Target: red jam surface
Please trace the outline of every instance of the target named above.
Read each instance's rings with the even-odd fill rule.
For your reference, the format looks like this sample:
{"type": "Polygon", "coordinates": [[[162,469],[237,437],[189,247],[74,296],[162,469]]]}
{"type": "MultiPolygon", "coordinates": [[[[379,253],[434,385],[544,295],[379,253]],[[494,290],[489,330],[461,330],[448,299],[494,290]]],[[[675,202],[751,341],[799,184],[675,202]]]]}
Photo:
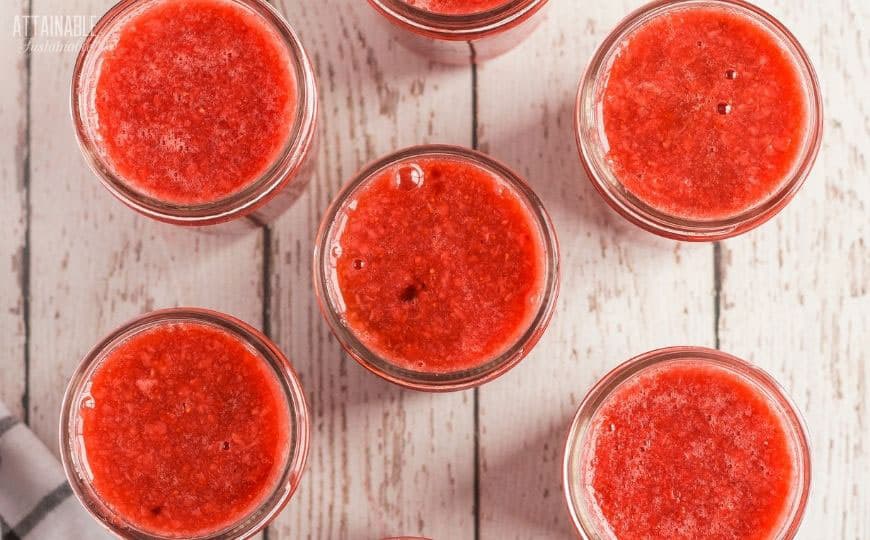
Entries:
{"type": "Polygon", "coordinates": [[[152,5],[123,24],[116,46],[104,52],[96,90],[96,108],[103,147],[116,174],[136,190],[167,203],[192,204],[218,201],[247,187],[273,164],[289,137],[296,102],[295,83],[288,51],[276,34],[259,15],[226,0],[166,0],[152,5]]]}
{"type": "Polygon", "coordinates": [[[722,368],[687,362],[675,362],[645,371],[616,390],[602,406],[592,423],[591,446],[586,457],[586,486],[611,530],[621,540],[644,539],[764,539],[775,538],[789,504],[796,472],[794,455],[782,418],[765,395],[741,377],[722,368]]]}
{"type": "Polygon", "coordinates": [[[370,179],[344,211],[346,219],[339,241],[342,252],[337,261],[337,279],[346,309],[344,314],[351,330],[369,349],[401,367],[417,371],[444,373],[473,368],[495,358],[515,342],[526,329],[539,306],[545,267],[541,235],[524,203],[504,182],[476,164],[458,159],[424,158],[399,164],[370,179]]]}
{"type": "Polygon", "coordinates": [[[240,340],[223,331],[200,323],[163,324],[135,335],[117,346],[97,369],[93,377],[91,391],[93,407],[82,407],[83,438],[95,490],[108,506],[133,525],[149,533],[166,536],[188,536],[216,532],[246,516],[270,495],[283,468],[288,447],[289,413],[277,379],[263,359],[255,355],[240,340]]]}
{"type": "Polygon", "coordinates": [[[434,13],[452,15],[467,15],[491,10],[502,6],[510,0],[405,0],[410,5],[434,13]]]}
{"type": "Polygon", "coordinates": [[[719,219],[736,215],[768,199],[792,173],[801,152],[808,126],[808,105],[802,79],[795,62],[774,34],[744,15],[723,8],[697,7],[672,11],[655,17],[633,32],[621,46],[610,69],[603,97],[603,121],[609,148],[607,157],[615,174],[627,190],[652,207],[673,216],[696,219],[719,219]]]}

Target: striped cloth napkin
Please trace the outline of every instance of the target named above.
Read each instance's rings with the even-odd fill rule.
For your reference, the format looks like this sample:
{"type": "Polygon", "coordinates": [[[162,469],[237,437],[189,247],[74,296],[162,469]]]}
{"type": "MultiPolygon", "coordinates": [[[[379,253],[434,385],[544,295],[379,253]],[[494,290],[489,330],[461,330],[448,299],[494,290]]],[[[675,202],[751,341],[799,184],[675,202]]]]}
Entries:
{"type": "Polygon", "coordinates": [[[25,426],[12,416],[4,405],[0,402],[0,539],[5,540],[67,540],[74,539],[99,540],[113,538],[80,505],[73,495],[60,464],[42,442],[25,426]]]}

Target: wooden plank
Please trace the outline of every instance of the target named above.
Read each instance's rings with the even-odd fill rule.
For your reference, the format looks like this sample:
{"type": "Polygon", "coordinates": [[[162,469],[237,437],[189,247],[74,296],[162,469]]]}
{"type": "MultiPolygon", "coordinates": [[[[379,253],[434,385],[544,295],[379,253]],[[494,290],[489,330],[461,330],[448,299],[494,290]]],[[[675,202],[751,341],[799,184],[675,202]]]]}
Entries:
{"type": "Polygon", "coordinates": [[[811,437],[814,468],[813,492],[799,537],[807,539],[828,538],[854,540],[870,538],[870,493],[866,489],[870,459],[870,402],[870,379],[866,351],[870,338],[870,206],[866,145],[870,137],[870,109],[867,105],[866,89],[870,74],[870,45],[864,31],[870,22],[870,6],[864,0],[843,0],[832,10],[831,4],[778,0],[760,2],[796,33],[814,61],[822,81],[826,115],[825,136],[819,159],[803,190],[779,217],[756,232],[723,244],[721,347],[758,363],[782,382],[806,417],[811,437]]]}
{"type": "MultiPolygon", "coordinates": [[[[33,55],[32,68],[33,107],[32,118],[32,257],[31,417],[33,429],[55,451],[60,400],[69,375],[84,354],[102,335],[130,318],[148,310],[179,305],[191,305],[219,309],[257,325],[261,318],[262,260],[261,235],[256,231],[244,236],[224,236],[165,226],[139,217],[111,197],[85,165],[76,145],[68,113],[69,87],[75,52],[45,52],[33,55]]],[[[35,5],[35,14],[44,16],[100,15],[115,2],[111,0],[42,0],[35,5]]],[[[67,38],[39,36],[41,42],[68,42],[67,38]]]]}
{"type": "Polygon", "coordinates": [[[274,227],[271,251],[273,255],[271,331],[299,368],[313,410],[313,443],[308,469],[294,499],[270,530],[270,539],[352,539],[421,534],[438,539],[473,538],[473,406],[471,393],[431,395],[402,390],[371,375],[342,354],[318,310],[311,283],[311,260],[315,230],[331,197],[365,162],[405,146],[426,142],[471,143],[471,86],[469,68],[446,69],[402,49],[383,31],[367,3],[332,0],[305,2],[286,0],[278,3],[292,25],[298,29],[318,71],[322,101],[321,129],[315,176],[305,196],[274,227]]]}
{"type": "MultiPolygon", "coordinates": [[[[306,195],[274,228],[270,244],[271,329],[302,373],[316,417],[310,467],[294,500],[272,528],[272,538],[371,538],[395,533],[424,533],[435,538],[469,538],[474,528],[473,393],[431,396],[402,391],[382,383],[342,356],[315,307],[309,273],[314,230],[329,199],[363,162],[396,148],[426,140],[470,144],[471,83],[467,69],[437,67],[404,51],[381,33],[365,3],[284,1],[282,9],[301,32],[318,67],[323,95],[322,136],[316,176],[306,195]]],[[[479,69],[481,146],[528,177],[552,213],[563,245],[563,286],[558,315],[537,350],[513,372],[480,391],[480,538],[570,537],[558,479],[564,431],[583,393],[596,378],[629,356],[654,347],[677,343],[714,344],[712,247],[674,244],[638,231],[610,212],[582,177],[571,131],[571,110],[577,80],[591,52],[613,25],[640,0],[586,3],[553,2],[549,21],[521,48],[479,69]]],[[[870,23],[870,6],[860,0],[842,0],[836,9],[811,0],[761,1],[799,35],[818,64],[827,101],[826,141],[817,167],[803,192],[781,216],[758,231],[722,245],[721,348],[760,363],[784,383],[807,416],[815,454],[816,483],[801,538],[870,538],[869,496],[862,481],[868,469],[868,372],[862,357],[868,330],[867,167],[861,145],[868,140],[868,112],[863,93],[868,79],[868,42],[860,30],[870,23]]],[[[67,98],[73,53],[46,52],[34,55],[32,154],[31,412],[37,433],[54,448],[57,410],[66,378],[86,349],[106,331],[145,309],[188,303],[218,308],[255,323],[261,318],[262,252],[258,234],[230,239],[171,229],[137,219],[105,192],[80,159],[68,123],[67,98]]],[[[4,336],[0,398],[22,413],[24,325],[19,273],[26,204],[22,181],[22,79],[17,42],[0,50],[0,69],[14,74],[0,90],[0,113],[7,129],[0,169],[3,237],[0,241],[0,261],[19,257],[0,272],[0,335],[4,336]]],[[[37,15],[102,14],[112,0],[39,0],[37,15]]],[[[0,6],[2,21],[23,11],[23,0],[0,6]]]]}
{"type": "Polygon", "coordinates": [[[593,382],[622,361],[652,348],[684,344],[714,346],[713,247],[664,241],[629,224],[608,208],[582,173],[573,133],[573,107],[580,76],[593,50],[620,18],[641,3],[637,1],[613,2],[551,2],[549,20],[520,48],[479,68],[480,135],[482,149],[505,161],[528,179],[552,215],[560,239],[562,255],[562,288],[556,316],[539,345],[512,373],[479,390],[481,462],[480,503],[480,539],[573,538],[560,481],[562,455],[568,426],[585,392],[593,382]]]}
{"type": "Polygon", "coordinates": [[[4,73],[4,83],[0,87],[0,118],[5,129],[0,132],[0,200],[2,204],[0,215],[0,284],[0,364],[3,374],[0,378],[0,398],[15,415],[24,418],[24,402],[26,383],[25,353],[26,343],[26,306],[25,302],[26,270],[27,178],[26,168],[28,147],[27,114],[27,95],[28,73],[24,20],[28,7],[27,0],[8,0],[0,6],[0,18],[7,30],[0,36],[0,73],[4,73]]]}

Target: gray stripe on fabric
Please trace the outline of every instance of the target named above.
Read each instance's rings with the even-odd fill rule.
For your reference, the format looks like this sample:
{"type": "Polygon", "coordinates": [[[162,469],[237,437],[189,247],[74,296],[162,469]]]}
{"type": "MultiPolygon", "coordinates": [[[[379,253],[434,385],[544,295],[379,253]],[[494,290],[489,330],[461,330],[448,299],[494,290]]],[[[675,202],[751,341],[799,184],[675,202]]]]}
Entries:
{"type": "Polygon", "coordinates": [[[20,537],[14,532],[9,524],[0,515],[0,537],[3,540],[20,540],[20,537]]]}
{"type": "Polygon", "coordinates": [[[64,482],[47,495],[43,497],[30,513],[26,516],[15,526],[11,532],[4,535],[3,540],[13,540],[26,537],[48,514],[72,495],[72,491],[67,482],[64,482]],[[15,536],[6,537],[11,534],[15,536]]]}
{"type": "Polygon", "coordinates": [[[19,423],[18,419],[12,416],[6,416],[1,418],[0,419],[0,437],[4,437],[2,436],[13,427],[19,423]]]}

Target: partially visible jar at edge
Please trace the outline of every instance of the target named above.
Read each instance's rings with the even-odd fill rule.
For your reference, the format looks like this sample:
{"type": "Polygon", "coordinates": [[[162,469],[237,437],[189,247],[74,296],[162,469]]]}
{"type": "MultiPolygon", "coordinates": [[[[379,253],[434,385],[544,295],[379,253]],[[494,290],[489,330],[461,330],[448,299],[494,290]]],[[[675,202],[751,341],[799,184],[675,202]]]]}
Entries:
{"type": "Polygon", "coordinates": [[[405,0],[369,0],[370,4],[378,11],[397,40],[405,47],[439,62],[451,64],[463,64],[490,59],[511,50],[528,37],[538,27],[545,17],[548,0],[491,0],[479,2],[479,7],[453,6],[456,2],[432,0],[416,0],[416,6],[405,0]]]}

